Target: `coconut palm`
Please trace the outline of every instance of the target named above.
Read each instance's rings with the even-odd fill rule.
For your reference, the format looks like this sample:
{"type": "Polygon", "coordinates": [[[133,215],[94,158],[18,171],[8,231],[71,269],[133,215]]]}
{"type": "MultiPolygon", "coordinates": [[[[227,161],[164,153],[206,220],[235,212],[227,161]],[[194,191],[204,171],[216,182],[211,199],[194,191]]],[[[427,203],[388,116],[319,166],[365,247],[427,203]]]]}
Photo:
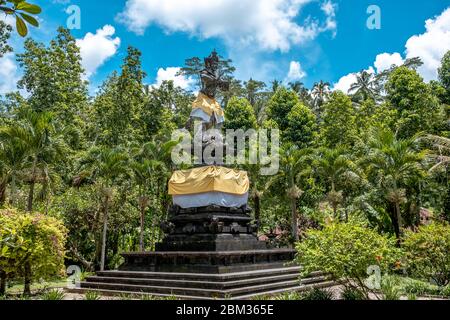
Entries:
{"type": "Polygon", "coordinates": [[[400,243],[402,228],[402,223],[401,204],[407,201],[406,194],[406,188],[412,180],[425,175],[422,165],[423,161],[427,155],[427,151],[417,151],[416,144],[418,136],[403,140],[397,139],[394,133],[389,129],[373,129],[369,137],[368,144],[369,148],[367,156],[363,159],[362,164],[365,164],[369,177],[374,185],[378,187],[390,205],[390,216],[398,243],[400,243]]]}
{"type": "Polygon", "coordinates": [[[271,178],[268,183],[269,186],[275,186],[279,187],[281,184],[286,193],[285,194],[288,199],[289,199],[291,208],[291,228],[292,236],[295,241],[299,240],[298,212],[297,203],[303,194],[304,192],[300,187],[300,183],[303,178],[311,173],[310,159],[311,149],[299,149],[295,146],[288,146],[285,148],[280,150],[280,169],[279,174],[271,178]]]}
{"type": "Polygon", "coordinates": [[[354,93],[355,97],[360,98],[364,101],[371,97],[374,101],[378,99],[380,95],[379,93],[380,91],[376,76],[372,73],[365,70],[356,75],[357,79],[355,83],[352,84],[349,90],[349,93],[354,93]]]}
{"type": "Polygon", "coordinates": [[[342,190],[337,190],[346,182],[352,180],[352,181],[357,180],[360,178],[356,164],[348,157],[346,148],[339,146],[333,149],[323,148],[319,148],[316,153],[314,163],[314,167],[318,176],[328,184],[330,190],[327,195],[328,201],[333,209],[334,215],[336,218],[338,206],[342,203],[344,199],[342,190]]]}
{"type": "Polygon", "coordinates": [[[105,267],[106,253],[106,243],[109,211],[109,207],[113,198],[113,186],[118,179],[128,175],[128,155],[122,150],[117,148],[95,147],[88,151],[87,157],[82,161],[80,169],[80,176],[90,176],[92,180],[97,182],[100,187],[101,197],[102,201],[101,205],[103,216],[103,223],[102,242],[101,255],[100,270],[103,271],[105,267]]]}
{"type": "Polygon", "coordinates": [[[313,104],[317,115],[320,116],[321,112],[321,108],[322,106],[327,100],[330,93],[330,83],[326,82],[322,81],[315,83],[311,92],[311,95],[313,99],[313,104]]]}

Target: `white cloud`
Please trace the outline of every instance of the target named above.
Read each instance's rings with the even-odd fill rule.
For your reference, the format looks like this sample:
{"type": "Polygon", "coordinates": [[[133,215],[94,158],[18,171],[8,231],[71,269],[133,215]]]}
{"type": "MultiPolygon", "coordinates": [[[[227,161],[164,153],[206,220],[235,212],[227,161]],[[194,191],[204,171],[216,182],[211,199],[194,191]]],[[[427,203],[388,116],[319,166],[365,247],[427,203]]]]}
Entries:
{"type": "Polygon", "coordinates": [[[336,28],[335,13],[335,6],[329,1],[322,3],[321,8],[326,17],[326,22],[321,22],[316,18],[308,17],[302,26],[296,20],[303,6],[316,0],[173,0],[128,0],[123,12],[118,15],[117,19],[126,25],[132,31],[138,34],[143,34],[146,28],[153,24],[161,27],[167,32],[184,32],[203,39],[215,37],[223,39],[229,47],[238,47],[243,45],[259,47],[259,49],[272,51],[276,50],[287,51],[293,46],[315,38],[319,33],[330,30],[334,32],[336,28]]]}
{"type": "MultiPolygon", "coordinates": [[[[407,58],[420,57],[424,64],[418,70],[419,74],[428,82],[437,79],[437,71],[441,64],[441,61],[446,52],[450,49],[450,7],[433,19],[428,19],[425,23],[426,30],[423,34],[411,36],[405,45],[406,49],[405,53],[407,58]]],[[[405,60],[400,53],[384,53],[377,55],[374,63],[377,73],[381,72],[388,69],[393,65],[401,66],[405,60]]],[[[352,83],[356,82],[356,74],[352,73],[341,78],[333,87],[346,92],[352,83]]],[[[368,68],[373,70],[373,66],[368,68]]]]}
{"type": "Polygon", "coordinates": [[[437,79],[437,70],[445,53],[450,49],[450,8],[447,8],[442,14],[432,19],[427,20],[425,24],[426,32],[422,34],[411,37],[406,44],[406,57],[411,58],[419,56],[425,64],[417,70],[423,76],[426,81],[437,79]]]}
{"type": "Polygon", "coordinates": [[[121,41],[119,37],[112,37],[115,33],[115,28],[110,25],[105,25],[102,29],[98,29],[95,34],[89,32],[81,39],[77,39],[77,44],[80,48],[83,66],[86,71],[86,76],[89,77],[96,72],[96,70],[106,62],[110,58],[115,55],[120,45],[121,41]]]}
{"type": "MultiPolygon", "coordinates": [[[[338,82],[333,84],[333,91],[337,90],[341,90],[345,93],[349,93],[348,92],[352,84],[356,83],[357,79],[357,73],[351,73],[347,75],[340,78],[338,82]]],[[[373,67],[369,67],[366,71],[372,74],[376,73],[373,67]]]]}
{"type": "Polygon", "coordinates": [[[399,66],[403,65],[404,61],[400,53],[395,52],[397,53],[390,54],[388,53],[384,53],[377,55],[374,65],[378,73],[382,72],[389,69],[394,65],[399,66]]]}
{"type": "Polygon", "coordinates": [[[291,61],[290,66],[290,68],[287,77],[285,78],[285,82],[289,82],[296,81],[300,80],[306,76],[306,72],[303,70],[301,65],[300,62],[295,61],[291,61]]]}
{"type": "Polygon", "coordinates": [[[16,86],[18,79],[19,81],[18,69],[14,59],[14,54],[9,53],[0,58],[0,94],[4,94],[13,91],[17,90],[16,86]]]}
{"type": "Polygon", "coordinates": [[[195,80],[193,78],[189,77],[189,78],[182,75],[178,75],[176,74],[180,71],[180,67],[170,67],[166,68],[160,68],[157,73],[156,82],[153,86],[158,87],[162,84],[163,81],[168,81],[172,80],[174,83],[174,85],[179,87],[183,89],[188,89],[192,88],[195,84],[195,80]]]}

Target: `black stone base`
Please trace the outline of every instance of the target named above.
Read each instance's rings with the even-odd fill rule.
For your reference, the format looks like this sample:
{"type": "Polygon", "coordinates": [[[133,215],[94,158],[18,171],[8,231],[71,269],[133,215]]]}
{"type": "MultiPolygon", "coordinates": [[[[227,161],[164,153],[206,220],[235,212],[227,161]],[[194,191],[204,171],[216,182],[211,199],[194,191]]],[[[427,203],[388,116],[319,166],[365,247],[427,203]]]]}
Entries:
{"type": "Polygon", "coordinates": [[[176,272],[199,273],[217,274],[260,270],[264,270],[268,268],[273,268],[282,267],[288,263],[292,262],[295,256],[295,250],[289,249],[277,249],[275,250],[232,251],[220,252],[168,252],[128,253],[122,254],[125,260],[124,264],[120,266],[119,271],[136,271],[159,272],[176,272]]]}

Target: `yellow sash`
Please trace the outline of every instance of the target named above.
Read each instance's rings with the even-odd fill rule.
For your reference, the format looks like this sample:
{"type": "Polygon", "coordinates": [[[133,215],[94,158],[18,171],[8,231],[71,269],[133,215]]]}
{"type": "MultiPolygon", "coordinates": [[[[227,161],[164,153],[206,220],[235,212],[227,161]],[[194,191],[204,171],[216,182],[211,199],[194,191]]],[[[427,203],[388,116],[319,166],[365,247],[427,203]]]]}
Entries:
{"type": "Polygon", "coordinates": [[[198,96],[194,102],[193,101],[192,108],[195,109],[200,109],[210,116],[214,114],[219,117],[224,117],[224,112],[220,105],[216,100],[211,98],[200,92],[198,96]]]}
{"type": "Polygon", "coordinates": [[[250,183],[247,173],[248,172],[235,170],[227,168],[215,166],[208,166],[187,170],[174,172],[169,182],[169,195],[186,195],[210,192],[221,192],[238,195],[243,195],[248,192],[250,183]]]}

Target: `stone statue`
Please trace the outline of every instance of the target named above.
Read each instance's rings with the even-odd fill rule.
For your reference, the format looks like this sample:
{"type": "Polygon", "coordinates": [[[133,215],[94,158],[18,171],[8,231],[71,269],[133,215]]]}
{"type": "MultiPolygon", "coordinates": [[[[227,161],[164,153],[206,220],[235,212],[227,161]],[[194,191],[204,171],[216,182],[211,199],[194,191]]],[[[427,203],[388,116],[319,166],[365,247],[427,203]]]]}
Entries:
{"type": "MultiPolygon", "coordinates": [[[[215,49],[208,57],[204,59],[205,68],[200,71],[200,75],[202,87],[197,98],[193,104],[189,122],[187,126],[190,127],[194,124],[201,124],[201,127],[196,126],[194,141],[203,146],[203,150],[207,147],[224,148],[222,135],[220,132],[225,120],[224,112],[221,106],[216,100],[216,95],[218,90],[225,91],[229,90],[229,82],[223,79],[220,70],[220,59],[215,49]]],[[[223,164],[221,160],[214,164],[223,164]]]]}

